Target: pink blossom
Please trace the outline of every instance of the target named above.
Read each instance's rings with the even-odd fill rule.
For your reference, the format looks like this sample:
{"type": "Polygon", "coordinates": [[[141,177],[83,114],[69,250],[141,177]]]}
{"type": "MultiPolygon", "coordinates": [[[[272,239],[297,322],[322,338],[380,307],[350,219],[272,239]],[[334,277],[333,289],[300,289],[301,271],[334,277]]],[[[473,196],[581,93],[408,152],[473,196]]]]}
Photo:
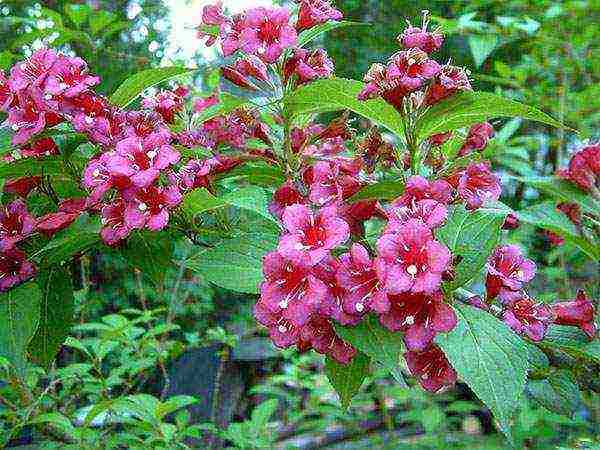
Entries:
{"type": "Polygon", "coordinates": [[[94,86],[100,83],[100,77],[89,75],[87,63],[83,59],[76,57],[69,57],[59,54],[45,82],[44,89],[44,94],[49,97],[54,101],[58,99],[74,97],[94,86]]]}
{"type": "MultiPolygon", "coordinates": [[[[160,91],[153,97],[147,97],[142,100],[142,107],[146,109],[152,110],[160,115],[166,123],[171,124],[175,123],[175,116],[184,109],[184,100],[185,95],[180,95],[175,91],[160,91]]],[[[186,94],[185,90],[179,92],[186,94]]]]}
{"type": "Polygon", "coordinates": [[[520,295],[519,292],[525,283],[530,281],[534,278],[536,271],[536,266],[533,261],[524,257],[519,247],[515,245],[504,245],[496,248],[490,257],[486,266],[488,271],[486,281],[487,298],[494,298],[498,296],[505,302],[509,302],[520,295]]]}
{"type": "Polygon", "coordinates": [[[310,173],[310,186],[309,197],[310,201],[318,205],[325,205],[335,203],[342,199],[342,188],[339,183],[340,178],[339,171],[339,166],[333,162],[320,161],[314,164],[310,173]]]}
{"type": "Polygon", "coordinates": [[[380,204],[376,201],[370,201],[366,200],[350,203],[342,203],[339,209],[340,216],[349,224],[351,235],[363,237],[364,235],[364,222],[374,217],[386,218],[386,214],[380,204]]]}
{"type": "Polygon", "coordinates": [[[306,204],[306,198],[300,193],[291,180],[288,180],[274,192],[272,200],[269,204],[269,212],[275,216],[281,219],[284,211],[286,207],[296,204],[306,204]]]}
{"type": "Polygon", "coordinates": [[[519,218],[517,214],[512,212],[507,215],[507,216],[502,226],[503,231],[504,230],[512,230],[516,229],[520,226],[520,222],[519,218]]]}
{"type": "Polygon", "coordinates": [[[41,91],[37,89],[31,89],[28,91],[23,91],[17,95],[17,104],[9,109],[7,122],[15,133],[11,141],[15,145],[23,144],[34,135],[40,133],[46,127],[51,127],[63,121],[58,115],[48,110],[46,105],[42,97],[41,91]]]}
{"type": "Polygon", "coordinates": [[[41,184],[41,176],[35,176],[33,177],[23,177],[16,179],[7,180],[4,186],[4,193],[14,194],[24,198],[28,196],[30,192],[41,184]]]}
{"type": "Polygon", "coordinates": [[[389,308],[381,313],[379,317],[381,324],[392,331],[404,331],[404,341],[409,351],[423,351],[430,345],[437,334],[441,332],[449,332],[456,326],[457,318],[452,308],[444,302],[441,292],[437,291],[430,295],[407,293],[389,296],[389,308]]]}
{"type": "MultiPolygon", "coordinates": [[[[223,14],[222,1],[218,1],[214,4],[204,6],[202,14],[202,22],[201,26],[210,27],[216,26],[220,27],[228,21],[227,17],[223,14]]],[[[199,39],[208,38],[206,45],[211,47],[215,42],[218,36],[204,32],[201,27],[198,31],[197,36],[199,39]]]]}
{"type": "Polygon", "coordinates": [[[308,255],[313,266],[328,255],[330,250],[344,243],[349,238],[349,227],[345,221],[339,218],[336,207],[325,207],[314,214],[306,205],[298,205],[287,206],[283,213],[282,220],[287,232],[281,237],[278,248],[281,255],[297,262],[308,255]]]}
{"type": "Polygon", "coordinates": [[[133,197],[128,203],[125,213],[125,223],[128,228],[137,229],[146,228],[151,231],[158,231],[164,228],[168,224],[169,218],[169,210],[175,207],[181,202],[182,198],[180,191],[174,186],[169,186],[165,188],[153,186],[138,190],[133,197]]]}
{"type": "Polygon", "coordinates": [[[28,212],[26,204],[21,200],[16,200],[0,209],[0,251],[4,252],[14,247],[17,243],[21,241],[31,234],[35,229],[35,220],[28,212]]]}
{"type": "Polygon", "coordinates": [[[588,191],[598,188],[598,184],[600,180],[600,144],[593,144],[584,147],[575,153],[572,157],[569,163],[568,169],[559,170],[559,175],[578,185],[582,189],[588,191]]]}
{"type": "Polygon", "coordinates": [[[414,27],[410,25],[402,34],[397,37],[398,43],[406,48],[417,48],[427,53],[431,53],[440,49],[443,42],[443,36],[438,29],[431,31],[427,31],[429,20],[428,14],[426,11],[423,16],[422,27],[414,27]]]}
{"type": "Polygon", "coordinates": [[[0,70],[0,111],[7,112],[13,103],[15,99],[15,94],[11,89],[9,85],[8,80],[5,75],[4,71],[0,70]]]}
{"type": "Polygon", "coordinates": [[[471,126],[466,139],[458,154],[460,156],[464,156],[474,151],[480,151],[484,149],[494,134],[494,128],[487,122],[483,122],[471,126]]]}
{"type": "Polygon", "coordinates": [[[391,233],[396,232],[399,227],[406,222],[412,219],[416,219],[420,220],[432,229],[439,227],[444,223],[447,217],[447,209],[444,204],[432,199],[422,199],[424,200],[414,201],[408,206],[392,206],[388,211],[388,222],[383,233],[391,233]]]}
{"type": "Polygon", "coordinates": [[[509,304],[503,314],[503,320],[517,333],[527,335],[532,341],[541,341],[544,337],[547,331],[548,327],[554,319],[554,315],[551,309],[546,305],[542,303],[534,303],[532,299],[521,297],[509,304]]]}
{"type": "Polygon", "coordinates": [[[59,150],[56,144],[52,138],[41,138],[43,139],[38,139],[26,145],[22,146],[19,151],[22,158],[37,158],[60,154],[59,153],[59,150]]]}
{"type": "Polygon", "coordinates": [[[344,287],[346,292],[342,300],[343,309],[348,314],[361,316],[373,310],[383,312],[390,308],[384,287],[385,273],[385,264],[378,258],[371,259],[366,249],[361,244],[353,244],[349,252],[340,256],[340,266],[337,273],[337,282],[344,287]]]}
{"type": "Polygon", "coordinates": [[[422,292],[430,294],[434,292],[439,288],[443,273],[450,265],[451,256],[449,250],[443,245],[434,239],[431,230],[421,221],[412,219],[397,228],[396,232],[382,235],[377,242],[378,253],[387,265],[387,275],[386,286],[389,293],[394,294],[405,292],[422,292]]]}
{"type": "Polygon", "coordinates": [[[403,194],[391,204],[396,207],[403,206],[411,207],[416,202],[426,199],[431,199],[443,204],[449,203],[452,198],[453,190],[452,186],[446,180],[435,180],[431,182],[423,177],[415,175],[411,177],[407,180],[403,194]]]}
{"type": "Polygon", "coordinates": [[[112,188],[123,191],[133,188],[133,183],[131,178],[135,173],[134,169],[128,167],[127,170],[112,171],[109,167],[112,158],[119,157],[113,152],[104,153],[97,157],[90,160],[83,173],[83,186],[91,191],[88,197],[87,205],[91,206],[99,202],[106,193],[112,188]]]}
{"type": "Polygon", "coordinates": [[[317,79],[328,78],[332,76],[335,70],[333,61],[329,57],[325,49],[316,49],[311,51],[300,48],[296,48],[292,56],[286,61],[284,67],[284,79],[287,83],[293,76],[296,76],[296,84],[300,85],[317,79]]]}
{"type": "Polygon", "coordinates": [[[101,219],[103,227],[100,232],[101,237],[104,243],[110,246],[116,245],[128,236],[132,230],[126,223],[126,219],[125,217],[127,206],[126,202],[120,196],[109,204],[104,205],[101,210],[101,219]]]}
{"type": "Polygon", "coordinates": [[[30,58],[13,66],[10,73],[9,84],[10,88],[13,92],[22,91],[28,88],[35,88],[40,89],[43,85],[51,72],[58,58],[58,54],[52,49],[43,48],[34,52],[30,58]]]}
{"type": "Polygon", "coordinates": [[[579,204],[571,202],[561,202],[557,204],[556,208],[567,216],[572,223],[577,226],[582,226],[581,217],[581,209],[579,204]]]}
{"type": "Polygon", "coordinates": [[[464,69],[449,65],[444,65],[441,69],[437,76],[435,77],[427,90],[425,102],[427,105],[431,105],[440,101],[452,95],[457,92],[466,90],[469,91],[472,89],[468,76],[468,74],[464,69]]]}
{"type": "Polygon", "coordinates": [[[52,236],[59,231],[65,229],[77,219],[84,211],[86,207],[86,198],[74,198],[61,201],[58,208],[58,212],[47,214],[39,218],[38,218],[36,227],[38,231],[48,236],[52,236]]]}
{"type": "Polygon", "coordinates": [[[594,338],[598,330],[598,326],[595,322],[595,307],[593,301],[588,298],[583,290],[579,290],[576,299],[571,301],[554,303],[551,307],[555,317],[554,323],[561,325],[576,326],[585,332],[591,340],[594,338]]]}
{"type": "Polygon", "coordinates": [[[37,271],[33,264],[26,260],[26,256],[25,253],[15,247],[0,251],[0,292],[5,292],[14,287],[34,277],[37,271]]]}
{"type": "Polygon", "coordinates": [[[309,29],[319,24],[325,23],[329,21],[340,21],[343,17],[342,12],[332,6],[330,0],[296,0],[299,5],[298,20],[296,26],[298,32],[309,29]]]}
{"type": "Polygon", "coordinates": [[[463,172],[459,175],[457,191],[459,195],[466,203],[467,209],[476,209],[481,207],[485,202],[498,200],[501,194],[501,186],[499,178],[490,170],[490,166],[488,162],[470,163],[463,172]]]}
{"type": "Polygon", "coordinates": [[[301,328],[298,345],[300,351],[312,348],[318,352],[329,356],[341,364],[347,364],[353,359],[356,354],[356,349],[352,346],[341,339],[336,333],[331,321],[326,318],[319,316],[315,316],[305,325],[301,328]]]}
{"type": "Polygon", "coordinates": [[[198,98],[194,101],[193,110],[198,113],[202,112],[206,109],[219,103],[219,99],[217,95],[212,95],[205,98],[202,97],[198,98]]]}
{"type": "Polygon", "coordinates": [[[260,81],[267,82],[269,81],[268,69],[266,65],[261,59],[254,55],[247,55],[246,57],[236,60],[233,66],[226,66],[221,69],[224,77],[233,83],[240,87],[251,90],[257,90],[258,88],[253,82],[249,80],[250,77],[260,81]]]}
{"type": "Polygon", "coordinates": [[[454,385],[457,379],[457,374],[450,364],[445,355],[437,345],[432,345],[423,351],[410,351],[405,353],[405,357],[410,373],[415,376],[420,385],[426,390],[434,393],[439,391],[445,387],[454,385]]]}

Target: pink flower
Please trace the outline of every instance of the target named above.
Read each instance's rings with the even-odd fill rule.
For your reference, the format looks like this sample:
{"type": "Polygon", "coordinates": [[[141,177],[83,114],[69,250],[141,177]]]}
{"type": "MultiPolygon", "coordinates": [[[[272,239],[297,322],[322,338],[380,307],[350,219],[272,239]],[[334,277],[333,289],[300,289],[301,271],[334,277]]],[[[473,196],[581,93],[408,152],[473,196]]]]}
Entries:
{"type": "Polygon", "coordinates": [[[520,226],[520,222],[519,218],[517,214],[512,212],[507,215],[507,216],[502,226],[503,231],[504,230],[512,230],[516,229],[520,226]]]}
{"type": "Polygon", "coordinates": [[[501,185],[498,177],[490,171],[490,165],[486,162],[480,163],[470,163],[460,175],[457,190],[459,195],[466,203],[467,209],[476,209],[481,207],[485,202],[498,200],[501,194],[501,185]]]}
{"type": "Polygon", "coordinates": [[[205,98],[198,98],[194,101],[193,110],[198,113],[199,113],[210,107],[219,103],[219,99],[217,95],[212,95],[205,98]]]}
{"type": "Polygon", "coordinates": [[[385,234],[379,238],[377,245],[378,253],[387,265],[387,275],[386,286],[390,294],[398,294],[404,292],[422,292],[430,294],[434,292],[439,288],[443,273],[450,265],[451,256],[449,250],[443,245],[434,239],[431,230],[423,222],[413,219],[398,227],[397,232],[385,234]]]}
{"type": "Polygon", "coordinates": [[[300,193],[291,180],[288,180],[274,192],[272,200],[269,204],[269,212],[280,219],[281,219],[284,211],[286,207],[296,204],[306,204],[306,198],[300,193]]]}
{"type": "Polygon", "coordinates": [[[333,7],[330,0],[296,0],[299,5],[298,20],[296,26],[298,32],[309,29],[319,24],[325,23],[331,20],[334,21],[340,21],[343,17],[343,13],[333,7]]]}
{"type": "Polygon", "coordinates": [[[597,333],[598,327],[595,321],[595,309],[593,301],[588,298],[583,290],[579,290],[576,299],[571,301],[555,303],[551,305],[552,310],[555,315],[554,323],[561,325],[576,326],[585,332],[591,340],[597,333]]]}
{"type": "Polygon", "coordinates": [[[444,133],[440,133],[432,135],[428,138],[428,142],[433,146],[440,146],[442,145],[449,140],[452,136],[452,131],[451,131],[444,133]]]}
{"type": "Polygon", "coordinates": [[[11,141],[15,145],[23,144],[34,135],[40,133],[46,127],[51,127],[59,123],[63,120],[54,113],[48,110],[43,100],[41,93],[37,88],[17,94],[17,104],[9,109],[7,122],[15,133],[11,141]]]}
{"type": "Polygon", "coordinates": [[[125,217],[127,205],[123,198],[119,197],[110,203],[103,206],[101,212],[101,219],[103,227],[100,232],[101,238],[106,245],[115,246],[129,235],[132,229],[126,224],[126,219],[125,217]]]}
{"type": "Polygon", "coordinates": [[[85,209],[86,202],[86,198],[74,198],[61,201],[58,208],[58,212],[47,214],[39,218],[38,217],[36,229],[47,236],[51,236],[59,231],[65,229],[71,224],[82,214],[85,209]]]}
{"type": "Polygon", "coordinates": [[[21,241],[31,234],[35,229],[35,220],[28,212],[26,204],[20,200],[15,200],[0,210],[0,251],[4,252],[14,247],[17,243],[21,241]]]}
{"type": "Polygon", "coordinates": [[[35,276],[37,270],[33,264],[26,260],[26,254],[17,248],[11,248],[6,250],[0,251],[0,292],[5,292],[14,287],[26,281],[35,276]]]}
{"type": "Polygon", "coordinates": [[[483,122],[471,126],[466,139],[458,154],[460,156],[464,156],[474,151],[480,151],[484,149],[494,134],[494,128],[487,122],[483,122]]]}
{"type": "Polygon", "coordinates": [[[509,302],[520,296],[519,292],[525,283],[530,281],[534,278],[536,271],[536,266],[533,261],[524,257],[519,247],[515,245],[504,245],[496,248],[490,257],[487,263],[487,269],[486,288],[488,298],[494,298],[498,296],[505,302],[509,302]]]}
{"type": "Polygon", "coordinates": [[[4,71],[0,70],[0,111],[7,112],[13,103],[15,99],[15,94],[11,89],[9,85],[8,80],[5,75],[4,71]]]}
{"type": "Polygon", "coordinates": [[[397,38],[398,43],[406,48],[417,48],[427,53],[431,53],[440,49],[443,42],[443,36],[437,29],[431,32],[427,31],[429,20],[428,14],[426,11],[423,15],[423,20],[421,28],[410,26],[400,35],[397,38]]]}
{"type": "MultiPolygon", "coordinates": [[[[222,1],[218,1],[213,5],[208,5],[204,6],[202,14],[202,25],[209,27],[216,26],[220,27],[228,21],[227,17],[223,14],[222,1]]],[[[208,37],[206,44],[207,46],[211,46],[215,43],[217,36],[205,32],[199,29],[197,34],[197,38],[201,39],[208,37]]]]}
{"type": "Polygon", "coordinates": [[[235,17],[232,26],[223,43],[223,52],[226,57],[239,49],[249,54],[258,55],[265,63],[274,63],[285,49],[293,47],[297,41],[297,32],[289,23],[290,14],[287,8],[279,7],[268,8],[258,7],[246,11],[243,17],[235,17]]]}
{"type": "Polygon", "coordinates": [[[314,214],[307,206],[295,204],[284,209],[282,220],[287,232],[280,240],[278,250],[283,256],[297,262],[308,255],[313,266],[327,256],[332,249],[344,243],[349,238],[349,228],[346,222],[337,216],[337,207],[326,207],[314,214]]]}
{"type": "Polygon", "coordinates": [[[449,65],[445,65],[441,69],[439,73],[434,79],[427,90],[425,101],[426,105],[432,105],[450,96],[459,91],[468,90],[472,90],[472,88],[466,71],[461,68],[449,65]]]}
{"type": "Polygon", "coordinates": [[[304,49],[296,48],[292,56],[286,61],[284,67],[284,79],[287,83],[292,76],[296,76],[296,85],[303,84],[317,79],[328,78],[332,76],[335,70],[333,61],[329,57],[325,49],[317,49],[310,51],[304,49]]]}
{"type": "Polygon", "coordinates": [[[184,90],[179,92],[185,95],[180,95],[175,91],[161,91],[153,97],[147,97],[142,100],[142,107],[146,109],[152,110],[160,115],[166,123],[171,124],[175,123],[175,116],[184,109],[184,97],[188,93],[184,90]]]}
{"type": "Polygon", "coordinates": [[[326,318],[319,316],[315,316],[305,325],[301,328],[299,339],[298,346],[301,351],[311,348],[322,354],[328,355],[341,364],[347,364],[353,359],[356,354],[356,349],[352,346],[341,339],[335,332],[332,322],[326,318]]]}
{"type": "Polygon", "coordinates": [[[54,64],[45,81],[44,90],[45,96],[54,101],[60,99],[74,97],[94,86],[100,83],[100,77],[89,75],[87,63],[83,59],[76,57],[69,57],[59,54],[54,64]]]}
{"type": "Polygon", "coordinates": [[[386,217],[385,213],[377,201],[364,201],[349,203],[343,203],[339,208],[340,216],[349,224],[351,235],[363,237],[364,235],[364,222],[376,216],[383,218],[386,217]]]}
{"type": "Polygon", "coordinates": [[[59,150],[56,144],[52,138],[42,138],[20,148],[20,152],[22,157],[27,158],[36,158],[48,156],[55,155],[59,154],[59,150]]]}
{"type": "Polygon", "coordinates": [[[250,77],[265,82],[269,81],[268,69],[265,63],[261,59],[254,55],[247,55],[246,57],[236,60],[233,66],[226,66],[222,68],[222,72],[223,76],[233,83],[240,87],[252,90],[257,90],[258,88],[247,78],[250,77]]]}
{"type": "Polygon", "coordinates": [[[579,204],[571,202],[562,202],[557,204],[556,208],[567,216],[571,222],[577,226],[581,226],[582,222],[581,221],[581,209],[579,204]]]}
{"type": "Polygon", "coordinates": [[[315,163],[310,172],[310,188],[309,197],[310,201],[318,205],[325,205],[335,203],[342,199],[342,188],[339,184],[340,177],[339,172],[339,166],[334,162],[319,161],[315,163]]]}
{"type": "Polygon", "coordinates": [[[442,225],[445,221],[447,217],[447,209],[444,204],[432,199],[424,199],[419,201],[413,201],[411,205],[407,206],[392,206],[388,211],[388,222],[383,233],[392,233],[397,232],[397,229],[406,222],[412,219],[417,219],[426,224],[429,228],[433,229],[442,225]]]}
{"type": "Polygon", "coordinates": [[[457,318],[452,308],[444,302],[442,293],[438,291],[430,295],[407,293],[389,296],[389,308],[380,314],[379,319],[382,325],[392,331],[404,331],[404,341],[409,351],[423,351],[430,345],[437,334],[441,332],[449,332],[456,326],[457,318]]]}
{"type": "Polygon", "coordinates": [[[131,167],[126,171],[121,170],[117,171],[113,171],[108,168],[112,158],[119,157],[113,152],[102,154],[98,157],[90,160],[84,171],[83,178],[83,186],[91,191],[88,197],[87,205],[91,206],[99,202],[102,198],[112,187],[122,192],[134,187],[131,178],[135,172],[131,167]]]}
{"type": "Polygon", "coordinates": [[[137,229],[146,228],[152,231],[158,231],[164,228],[168,224],[169,218],[169,210],[175,207],[181,202],[182,198],[181,194],[175,186],[169,186],[165,188],[150,186],[149,187],[138,190],[133,197],[128,203],[125,213],[125,223],[128,228],[137,229]]]}
{"type": "Polygon", "coordinates": [[[30,192],[41,184],[41,177],[37,176],[32,177],[23,177],[16,179],[7,180],[4,186],[4,192],[10,194],[14,194],[23,198],[26,198],[30,192]]]}
{"type": "Polygon", "coordinates": [[[598,187],[598,183],[600,180],[600,144],[593,144],[585,147],[575,153],[572,157],[569,163],[568,169],[559,170],[559,175],[571,181],[576,184],[582,189],[588,191],[598,187]]]}
{"type": "Polygon", "coordinates": [[[446,180],[436,180],[431,182],[423,177],[414,175],[407,180],[403,194],[391,204],[396,207],[401,206],[406,206],[411,207],[414,203],[424,199],[430,199],[435,200],[440,203],[446,204],[450,202],[453,192],[452,186],[446,180]]]}
{"type": "Polygon", "coordinates": [[[565,241],[564,237],[561,236],[549,230],[542,230],[542,235],[546,237],[552,246],[559,246],[563,245],[565,241]]]}
{"type": "Polygon", "coordinates": [[[542,303],[534,303],[532,299],[521,297],[509,304],[503,315],[503,320],[517,333],[527,335],[532,341],[541,341],[544,337],[547,331],[548,327],[554,320],[554,315],[551,309],[546,305],[542,303]]]}
{"type": "Polygon", "coordinates": [[[409,49],[395,54],[387,66],[376,64],[371,67],[364,78],[366,86],[358,95],[359,100],[381,97],[402,113],[403,109],[402,103],[405,96],[421,88],[426,82],[434,77],[440,72],[441,68],[437,62],[429,58],[426,53],[418,49],[409,49]]]}
{"type": "MultiPolygon", "coordinates": [[[[306,257],[302,257],[294,261],[288,259],[276,252],[271,252],[264,257],[263,264],[264,280],[260,288],[261,295],[259,301],[262,309],[282,318],[297,326],[302,326],[308,321],[311,314],[318,309],[326,294],[327,288],[311,271],[310,260],[306,257]]],[[[268,327],[269,323],[260,322],[268,327]]]]}
{"type": "Polygon", "coordinates": [[[389,304],[382,280],[385,280],[385,264],[379,258],[371,259],[366,249],[361,244],[353,244],[349,252],[339,256],[340,264],[337,274],[337,281],[344,288],[346,292],[342,300],[343,309],[348,314],[361,316],[372,310],[382,312],[389,309],[389,304]]]}
{"type": "Polygon", "coordinates": [[[420,385],[426,390],[434,393],[439,391],[444,387],[454,385],[457,379],[457,374],[448,361],[445,355],[437,345],[432,345],[424,351],[410,351],[405,353],[405,357],[409,370],[413,376],[415,376],[420,385]]]}
{"type": "Polygon", "coordinates": [[[13,66],[10,73],[9,84],[10,88],[13,92],[22,91],[28,88],[41,88],[44,83],[51,72],[58,58],[58,54],[52,49],[43,48],[34,52],[30,58],[13,66]]]}

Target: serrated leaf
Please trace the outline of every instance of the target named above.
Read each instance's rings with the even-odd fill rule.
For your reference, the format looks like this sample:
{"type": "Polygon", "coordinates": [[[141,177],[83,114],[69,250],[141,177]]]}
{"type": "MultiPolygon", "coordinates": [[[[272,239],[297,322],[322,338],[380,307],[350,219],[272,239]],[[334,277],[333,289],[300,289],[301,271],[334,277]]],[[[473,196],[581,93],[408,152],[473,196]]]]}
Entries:
{"type": "Polygon", "coordinates": [[[196,123],[203,123],[215,117],[227,114],[241,107],[248,105],[247,101],[243,99],[227,93],[222,93],[219,98],[219,103],[218,103],[207,108],[198,114],[194,119],[196,123]]]}
{"type": "Polygon", "coordinates": [[[305,114],[328,112],[348,109],[384,127],[399,136],[403,135],[403,120],[399,113],[389,104],[381,99],[374,99],[360,102],[357,97],[359,93],[364,87],[364,83],[354,80],[338,78],[320,80],[301,86],[284,99],[285,109],[293,118],[305,114]]]}
{"type": "Polygon", "coordinates": [[[174,249],[174,243],[171,237],[165,233],[146,233],[140,232],[134,234],[128,239],[127,244],[121,252],[131,266],[139,270],[142,274],[150,279],[154,284],[158,288],[162,287],[167,270],[171,267],[172,257],[174,249]]]}
{"type": "Polygon", "coordinates": [[[497,35],[493,34],[491,35],[472,35],[468,37],[468,42],[476,67],[479,68],[491,53],[492,53],[499,43],[499,39],[497,35]]]}
{"type": "Polygon", "coordinates": [[[369,372],[370,358],[362,353],[358,352],[350,363],[346,365],[340,363],[327,356],[325,362],[325,372],[331,384],[337,393],[343,408],[348,409],[353,398],[358,392],[369,372]]]}
{"type": "Polygon", "coordinates": [[[510,421],[515,412],[524,389],[529,364],[528,359],[528,350],[522,339],[518,336],[503,323],[487,312],[461,303],[456,303],[454,307],[458,318],[457,326],[451,332],[437,335],[436,341],[460,377],[489,408],[499,422],[503,432],[510,438],[510,421]]]}
{"type": "Polygon", "coordinates": [[[401,333],[394,333],[381,326],[375,316],[369,315],[357,325],[353,327],[343,327],[336,324],[335,326],[337,334],[344,340],[351,344],[363,353],[379,363],[392,373],[397,382],[403,387],[408,387],[399,370],[400,364],[400,359],[405,350],[401,333]]]}
{"type": "Polygon", "coordinates": [[[21,377],[24,376],[26,365],[26,353],[27,347],[37,328],[40,315],[41,292],[38,286],[32,281],[0,294],[0,317],[3,321],[0,327],[0,357],[7,359],[15,368],[21,377]]]}
{"type": "Polygon", "coordinates": [[[455,279],[447,283],[451,290],[467,285],[479,275],[494,247],[498,244],[505,215],[501,211],[481,209],[473,211],[467,211],[464,206],[460,205],[451,208],[445,225],[436,231],[436,236],[439,241],[446,245],[454,256],[461,256],[462,260],[455,266],[455,279]]]}
{"type": "Polygon", "coordinates": [[[5,178],[17,178],[27,176],[52,175],[59,175],[63,173],[63,167],[62,160],[58,157],[35,158],[25,158],[10,162],[0,162],[0,179],[5,178]]]}
{"type": "Polygon", "coordinates": [[[302,31],[299,35],[298,40],[298,46],[303,47],[323,34],[332,30],[344,27],[353,26],[370,26],[370,24],[363,23],[359,22],[345,21],[328,21],[328,22],[314,26],[307,30],[302,31]]]}
{"type": "Polygon", "coordinates": [[[404,192],[404,184],[399,180],[396,181],[386,180],[365,186],[362,188],[347,201],[351,203],[363,200],[391,200],[396,198],[404,192]]]}
{"type": "Polygon", "coordinates": [[[562,124],[543,112],[533,107],[487,92],[462,91],[430,107],[420,118],[417,123],[418,135],[422,140],[434,134],[441,133],[472,125],[492,118],[505,117],[520,117],[524,119],[532,120],[556,127],[562,128],[562,124]]]}
{"type": "Polygon", "coordinates": [[[543,341],[539,343],[542,347],[545,347],[559,350],[578,358],[583,358],[594,362],[600,364],[600,341],[596,339],[590,342],[586,335],[582,331],[575,327],[564,326],[560,325],[553,325],[548,331],[543,341]]]}
{"type": "Polygon", "coordinates": [[[184,74],[188,74],[197,70],[180,67],[174,67],[168,67],[148,69],[135,74],[126,79],[110,97],[111,103],[122,108],[126,107],[142,93],[146,89],[153,86],[170,79],[184,74]]]}
{"type": "Polygon", "coordinates": [[[201,252],[186,261],[187,267],[203,276],[209,281],[221,287],[239,292],[257,294],[259,285],[263,278],[262,273],[262,258],[269,252],[275,250],[279,237],[275,234],[254,232],[243,235],[224,241],[214,248],[201,252]]]}
{"type": "Polygon", "coordinates": [[[582,401],[581,393],[575,379],[572,373],[563,369],[551,373],[548,379],[540,380],[529,380],[527,387],[528,391],[537,403],[554,412],[571,417],[582,401]]]}
{"type": "Polygon", "coordinates": [[[268,201],[265,192],[262,188],[254,186],[248,186],[250,187],[241,188],[234,191],[223,196],[222,199],[225,203],[239,208],[254,212],[271,222],[278,224],[277,220],[268,212],[268,201]]]}
{"type": "Polygon", "coordinates": [[[40,316],[39,325],[35,334],[29,345],[29,352],[32,360],[43,367],[48,368],[68,335],[70,329],[73,322],[74,304],[73,286],[70,272],[63,267],[54,266],[38,275],[36,281],[42,293],[40,308],[40,316]]]}

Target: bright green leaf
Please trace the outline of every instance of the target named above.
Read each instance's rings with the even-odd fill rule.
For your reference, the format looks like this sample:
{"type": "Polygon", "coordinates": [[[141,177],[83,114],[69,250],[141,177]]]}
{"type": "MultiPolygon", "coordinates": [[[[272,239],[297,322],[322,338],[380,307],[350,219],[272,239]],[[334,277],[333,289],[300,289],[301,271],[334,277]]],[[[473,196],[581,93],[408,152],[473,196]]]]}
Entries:
{"type": "Polygon", "coordinates": [[[492,34],[490,35],[472,35],[468,37],[468,42],[476,67],[479,68],[484,63],[488,56],[492,53],[499,43],[498,35],[492,34]]]}
{"type": "Polygon", "coordinates": [[[150,279],[157,288],[161,288],[167,271],[171,265],[174,248],[174,243],[172,239],[168,234],[162,233],[145,233],[141,232],[133,234],[128,240],[126,246],[122,249],[122,253],[131,266],[139,270],[142,274],[150,279]]]}
{"type": "Polygon", "coordinates": [[[340,28],[351,26],[370,26],[370,24],[348,21],[329,21],[323,24],[319,24],[307,30],[301,32],[298,38],[298,46],[303,47],[307,44],[316,39],[325,33],[335,29],[340,28]]]}
{"type": "Polygon", "coordinates": [[[535,401],[547,409],[570,417],[581,404],[582,400],[581,393],[574,377],[572,373],[563,369],[551,373],[548,379],[529,381],[527,388],[535,401]]]}
{"type": "Polygon", "coordinates": [[[358,392],[369,372],[370,358],[362,353],[358,352],[351,362],[346,365],[339,363],[328,356],[325,362],[325,372],[331,384],[339,396],[343,408],[347,409],[350,405],[352,399],[358,392]]]}
{"type": "Polygon", "coordinates": [[[362,188],[347,201],[351,203],[363,200],[391,200],[396,198],[401,195],[404,190],[404,186],[401,180],[396,181],[386,180],[371,184],[362,188]]]}
{"type": "Polygon", "coordinates": [[[198,123],[203,123],[215,117],[227,114],[235,110],[248,104],[246,100],[239,98],[227,93],[222,93],[219,98],[219,103],[211,106],[200,112],[194,120],[198,123]]]}

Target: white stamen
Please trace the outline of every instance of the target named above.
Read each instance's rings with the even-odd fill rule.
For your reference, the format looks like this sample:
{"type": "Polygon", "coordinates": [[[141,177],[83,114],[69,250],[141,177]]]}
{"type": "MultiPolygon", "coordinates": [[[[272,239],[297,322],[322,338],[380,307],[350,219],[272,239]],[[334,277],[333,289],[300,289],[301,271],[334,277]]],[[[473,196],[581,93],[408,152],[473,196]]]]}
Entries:
{"type": "Polygon", "coordinates": [[[150,159],[154,159],[152,158],[156,157],[157,153],[156,151],[152,150],[147,152],[147,155],[150,159]]]}
{"type": "Polygon", "coordinates": [[[12,130],[14,131],[18,131],[19,129],[19,125],[15,124],[14,123],[11,127],[12,130]]]}
{"type": "Polygon", "coordinates": [[[364,305],[361,303],[357,303],[355,307],[357,312],[359,312],[359,313],[364,311],[364,305]]]}
{"type": "Polygon", "coordinates": [[[304,247],[302,243],[297,243],[296,245],[295,243],[294,249],[300,251],[298,250],[302,250],[304,247]]]}
{"type": "Polygon", "coordinates": [[[68,84],[63,82],[59,84],[59,88],[62,90],[63,90],[68,88],[68,84]]]}
{"type": "Polygon", "coordinates": [[[406,317],[404,323],[409,325],[413,325],[415,322],[414,316],[410,315],[406,317]]]}
{"type": "Polygon", "coordinates": [[[417,265],[411,264],[406,268],[406,272],[412,276],[413,277],[417,274],[418,270],[416,266],[417,265]]]}
{"type": "Polygon", "coordinates": [[[88,116],[86,116],[85,119],[84,119],[87,124],[91,125],[94,121],[92,117],[88,116]]]}
{"type": "Polygon", "coordinates": [[[95,177],[96,178],[100,176],[100,172],[99,169],[95,169],[92,174],[94,178],[95,177]]]}
{"type": "Polygon", "coordinates": [[[280,333],[284,333],[287,332],[287,327],[286,327],[283,325],[279,325],[278,330],[280,333]]]}
{"type": "Polygon", "coordinates": [[[148,207],[147,206],[145,203],[141,203],[138,205],[138,209],[141,211],[146,211],[148,207]]]}
{"type": "Polygon", "coordinates": [[[102,216],[101,221],[102,225],[106,225],[108,223],[108,219],[103,217],[102,216]]]}
{"type": "Polygon", "coordinates": [[[283,300],[279,302],[278,305],[281,309],[286,309],[288,306],[288,302],[285,300],[283,300]]]}
{"type": "Polygon", "coordinates": [[[420,377],[424,380],[427,380],[429,378],[428,374],[424,374],[420,377]]]}

